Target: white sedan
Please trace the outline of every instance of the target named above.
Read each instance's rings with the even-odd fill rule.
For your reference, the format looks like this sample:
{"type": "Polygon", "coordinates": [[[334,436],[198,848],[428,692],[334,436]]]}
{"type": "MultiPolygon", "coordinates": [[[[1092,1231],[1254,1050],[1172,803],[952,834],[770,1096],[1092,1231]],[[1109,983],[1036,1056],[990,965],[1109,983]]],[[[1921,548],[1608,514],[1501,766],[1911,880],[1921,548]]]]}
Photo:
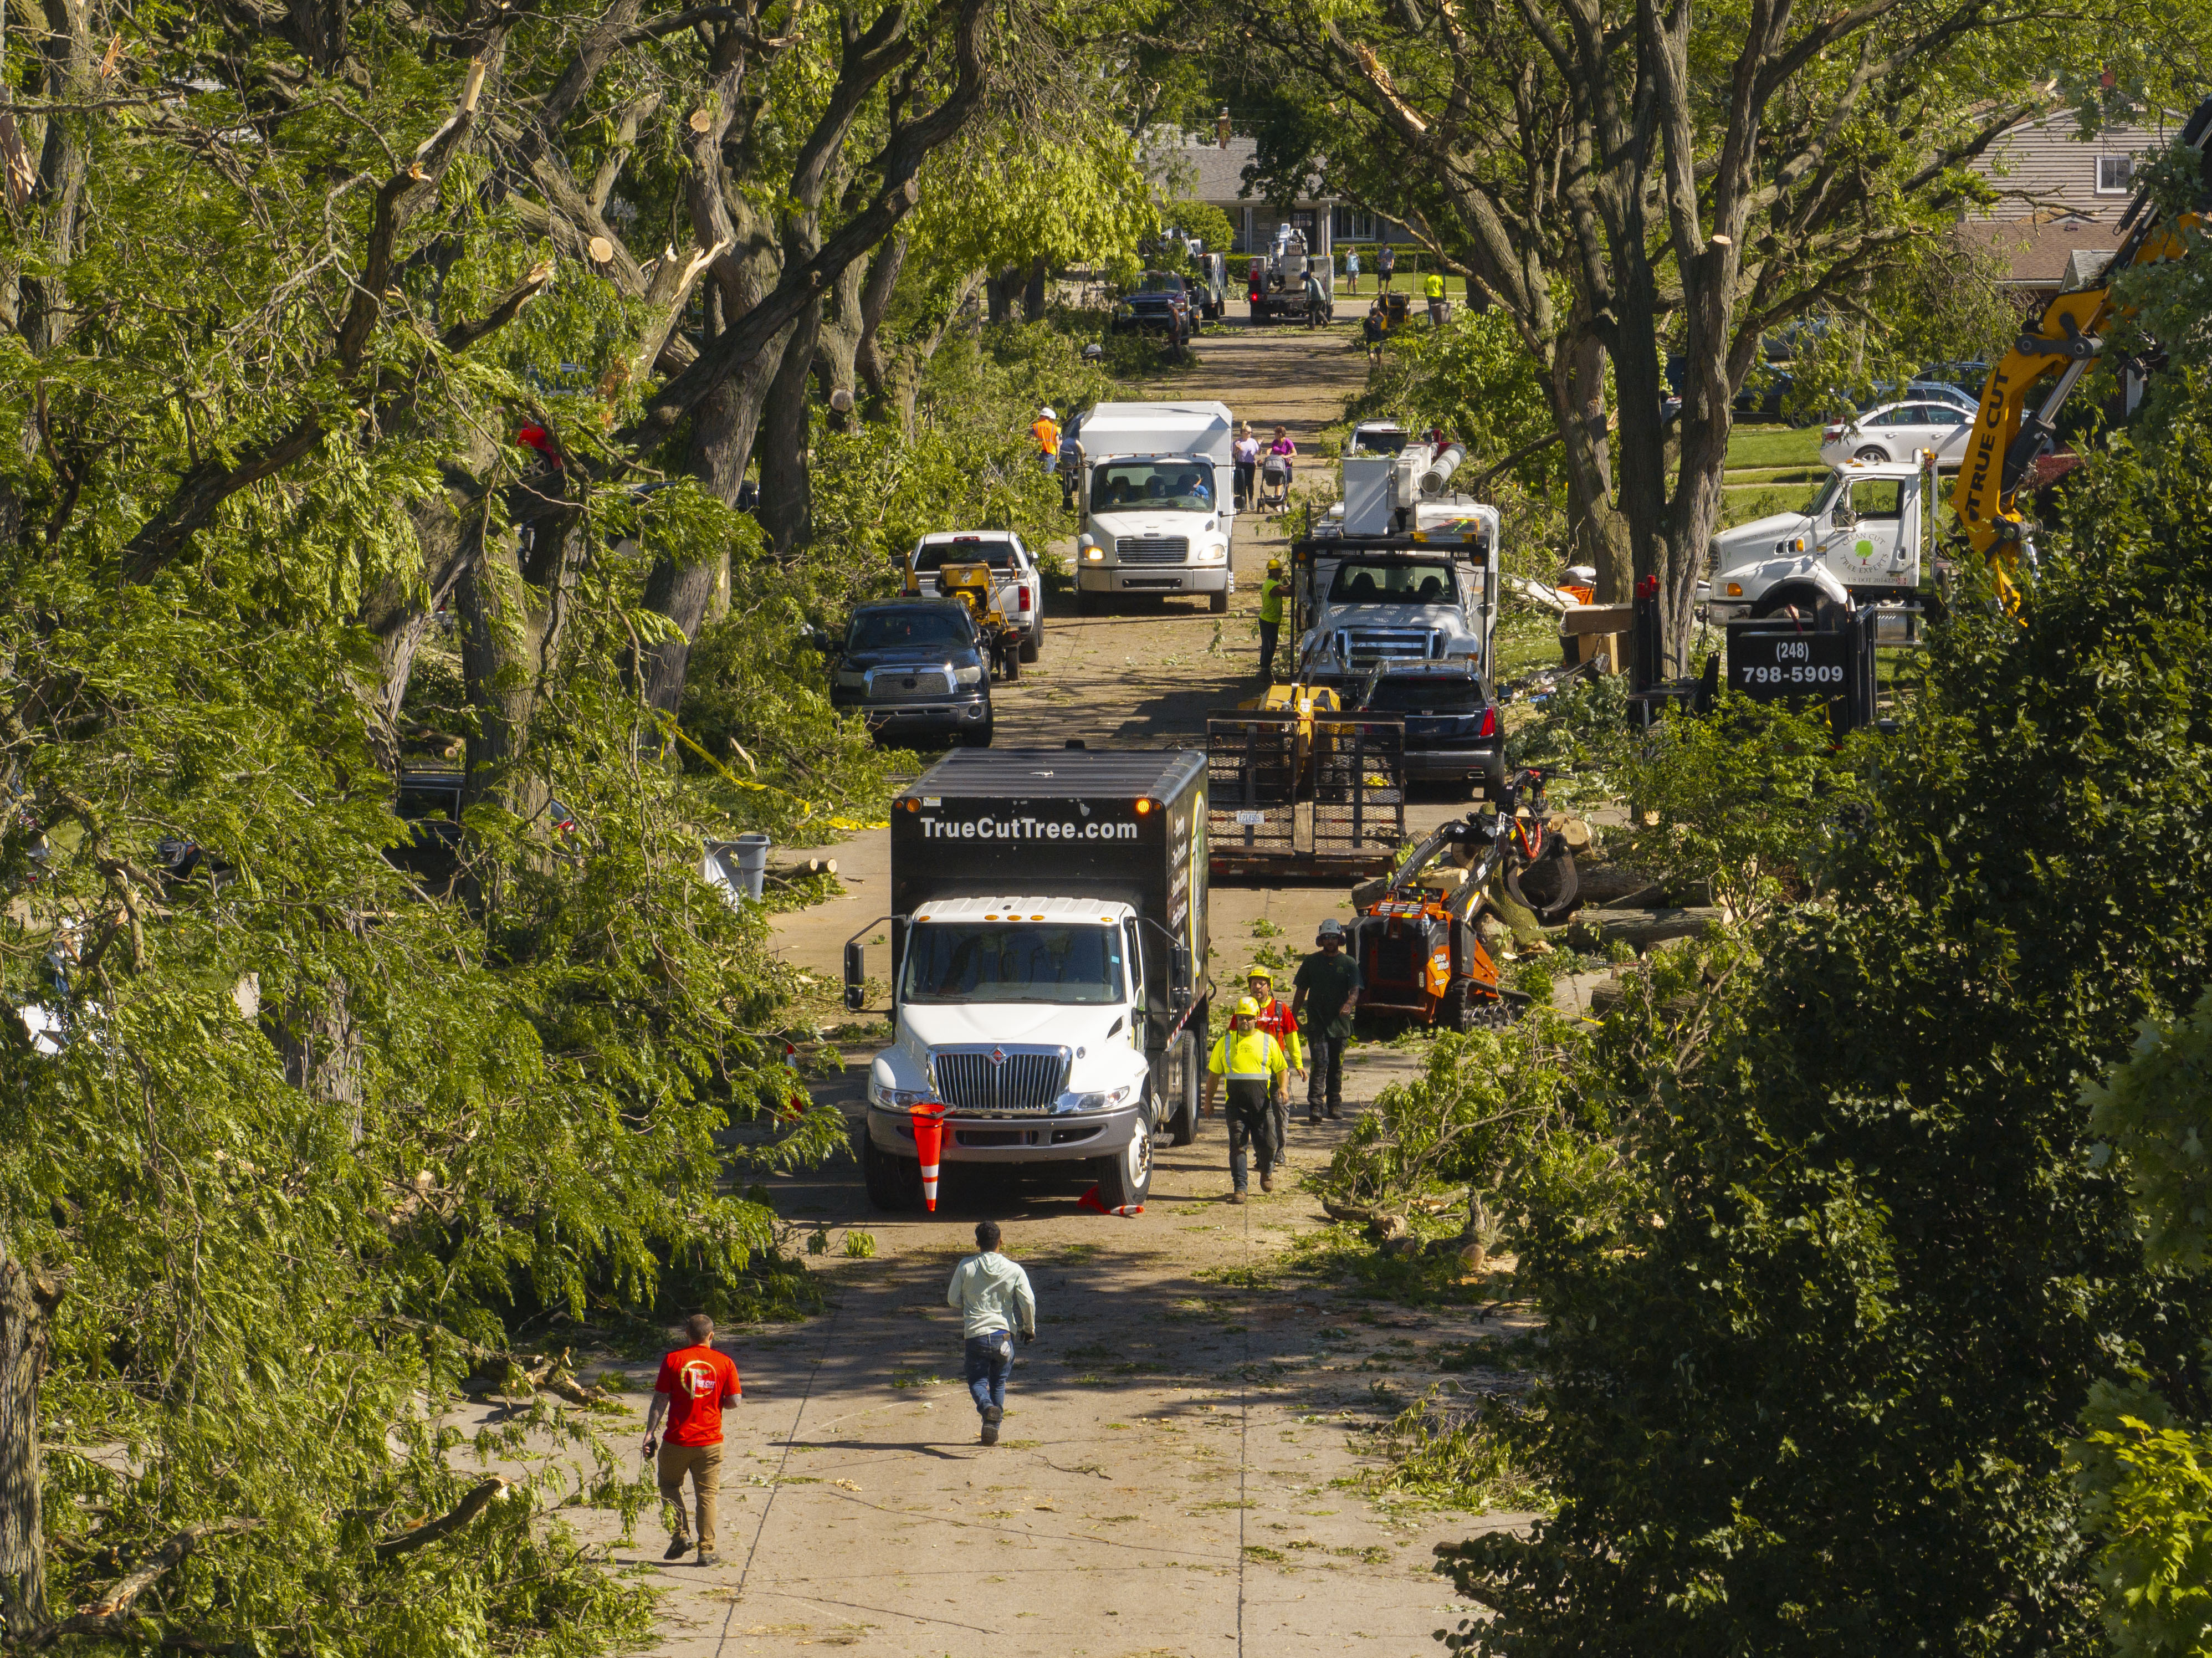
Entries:
{"type": "Polygon", "coordinates": [[[1934,449],[1939,469],[1956,469],[1977,411],[1933,399],[1887,404],[1868,410],[1848,422],[1830,423],[1823,429],[1820,458],[1832,467],[1850,461],[1884,462],[1911,459],[1919,450],[1934,449]]]}

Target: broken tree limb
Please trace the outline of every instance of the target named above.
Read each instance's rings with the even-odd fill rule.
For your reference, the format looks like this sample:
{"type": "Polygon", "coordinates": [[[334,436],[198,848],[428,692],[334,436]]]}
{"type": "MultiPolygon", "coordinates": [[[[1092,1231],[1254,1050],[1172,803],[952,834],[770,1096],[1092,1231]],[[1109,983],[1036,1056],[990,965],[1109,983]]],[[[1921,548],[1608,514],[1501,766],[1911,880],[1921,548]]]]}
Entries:
{"type": "Polygon", "coordinates": [[[259,1530],[265,1522],[258,1519],[235,1517],[189,1526],[173,1535],[138,1566],[111,1587],[99,1600],[85,1606],[68,1619],[32,1626],[7,1637],[7,1645],[22,1650],[40,1651],[67,1637],[124,1639],[131,1633],[135,1621],[129,1614],[137,1600],[168,1572],[191,1555],[206,1538],[259,1530]]]}
{"type": "Polygon", "coordinates": [[[483,1345],[438,1324],[399,1315],[390,1315],[386,1321],[427,1339],[440,1338],[450,1343],[477,1368],[477,1373],[461,1382],[460,1388],[466,1394],[500,1393],[518,1377],[532,1388],[550,1392],[573,1403],[588,1406],[604,1406],[613,1403],[609,1395],[598,1386],[586,1387],[574,1379],[566,1351],[559,1355],[518,1353],[483,1345]]]}
{"type": "Polygon", "coordinates": [[[1528,577],[1504,574],[1499,579],[1504,590],[1538,607],[1562,615],[1579,604],[1574,596],[1528,577]]]}
{"type": "Polygon", "coordinates": [[[1722,919],[1717,908],[1702,908],[1585,912],[1558,933],[1575,943],[1593,939],[1601,948],[1618,940],[1640,950],[1667,940],[1696,936],[1722,919]]]}
{"type": "Polygon", "coordinates": [[[375,1544],[375,1552],[380,1560],[390,1560],[428,1545],[467,1526],[496,1498],[512,1487],[512,1483],[500,1476],[492,1476],[471,1489],[450,1512],[399,1535],[375,1544]]]}

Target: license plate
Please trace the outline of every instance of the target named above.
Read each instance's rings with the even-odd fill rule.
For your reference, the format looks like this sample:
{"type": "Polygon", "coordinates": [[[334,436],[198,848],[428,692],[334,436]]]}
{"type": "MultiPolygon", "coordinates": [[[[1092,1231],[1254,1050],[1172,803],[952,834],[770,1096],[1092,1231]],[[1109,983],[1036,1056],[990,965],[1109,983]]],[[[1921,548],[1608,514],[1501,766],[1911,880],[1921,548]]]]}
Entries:
{"type": "Polygon", "coordinates": [[[1255,811],[1239,811],[1235,815],[1235,822],[1241,827],[1260,827],[1265,825],[1267,819],[1265,812],[1255,811]]]}

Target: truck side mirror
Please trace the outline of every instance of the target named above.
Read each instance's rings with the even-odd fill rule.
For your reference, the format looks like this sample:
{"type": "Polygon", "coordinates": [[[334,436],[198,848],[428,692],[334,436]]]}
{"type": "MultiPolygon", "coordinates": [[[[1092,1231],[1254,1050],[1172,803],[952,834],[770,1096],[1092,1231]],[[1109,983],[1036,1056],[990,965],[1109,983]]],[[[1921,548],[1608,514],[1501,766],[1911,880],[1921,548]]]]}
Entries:
{"type": "Polygon", "coordinates": [[[839,646],[825,630],[815,629],[809,635],[809,642],[815,650],[825,655],[836,653],[839,646]]]}
{"type": "Polygon", "coordinates": [[[843,1002],[848,1011],[858,1012],[865,1010],[866,1003],[865,944],[856,938],[848,941],[844,948],[844,982],[843,1002]]]}

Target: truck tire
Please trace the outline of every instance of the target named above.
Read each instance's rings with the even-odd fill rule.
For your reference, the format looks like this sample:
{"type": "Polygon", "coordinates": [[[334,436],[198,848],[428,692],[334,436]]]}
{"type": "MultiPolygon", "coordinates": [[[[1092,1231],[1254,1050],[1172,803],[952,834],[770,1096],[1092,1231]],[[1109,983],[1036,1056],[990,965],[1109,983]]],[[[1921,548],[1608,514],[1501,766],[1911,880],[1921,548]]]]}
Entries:
{"type": "Polygon", "coordinates": [[[1094,1160],[1093,1168],[1102,1203],[1109,1210],[1145,1203],[1152,1173],[1152,1136],[1148,1124],[1142,1126],[1121,1153],[1094,1160]]]}
{"type": "Polygon", "coordinates": [[[1180,1084],[1176,1114],[1171,1121],[1170,1145],[1179,1147],[1194,1144],[1199,1139],[1202,1057],[1195,1033],[1187,1029],[1177,1041],[1182,1052],[1180,1084]]]}
{"type": "Polygon", "coordinates": [[[1043,620],[1041,614],[1019,645],[1018,653],[1022,663],[1035,663],[1041,654],[1044,629],[1043,620]]]}
{"type": "Polygon", "coordinates": [[[1763,595],[1753,604],[1749,619],[1765,620],[1793,607],[1809,620],[1828,599],[1816,587],[1787,583],[1763,595]]]}
{"type": "Polygon", "coordinates": [[[1229,593],[1224,590],[1209,594],[1209,612],[1217,615],[1225,614],[1229,608],[1229,593]]]}
{"type": "Polygon", "coordinates": [[[869,1135],[864,1141],[862,1159],[865,1180],[871,1205],[884,1212],[902,1212],[919,1206],[921,1200],[920,1167],[917,1159],[899,1157],[880,1150],[869,1135]]]}
{"type": "Polygon", "coordinates": [[[1010,683],[1018,681],[1020,676],[1020,667],[1024,656],[1023,647],[1016,647],[1005,652],[1002,659],[1004,679],[1010,683]]]}
{"type": "Polygon", "coordinates": [[[993,733],[993,724],[988,721],[980,731],[962,730],[955,736],[955,744],[961,747],[975,748],[988,748],[991,746],[993,733]]]}

